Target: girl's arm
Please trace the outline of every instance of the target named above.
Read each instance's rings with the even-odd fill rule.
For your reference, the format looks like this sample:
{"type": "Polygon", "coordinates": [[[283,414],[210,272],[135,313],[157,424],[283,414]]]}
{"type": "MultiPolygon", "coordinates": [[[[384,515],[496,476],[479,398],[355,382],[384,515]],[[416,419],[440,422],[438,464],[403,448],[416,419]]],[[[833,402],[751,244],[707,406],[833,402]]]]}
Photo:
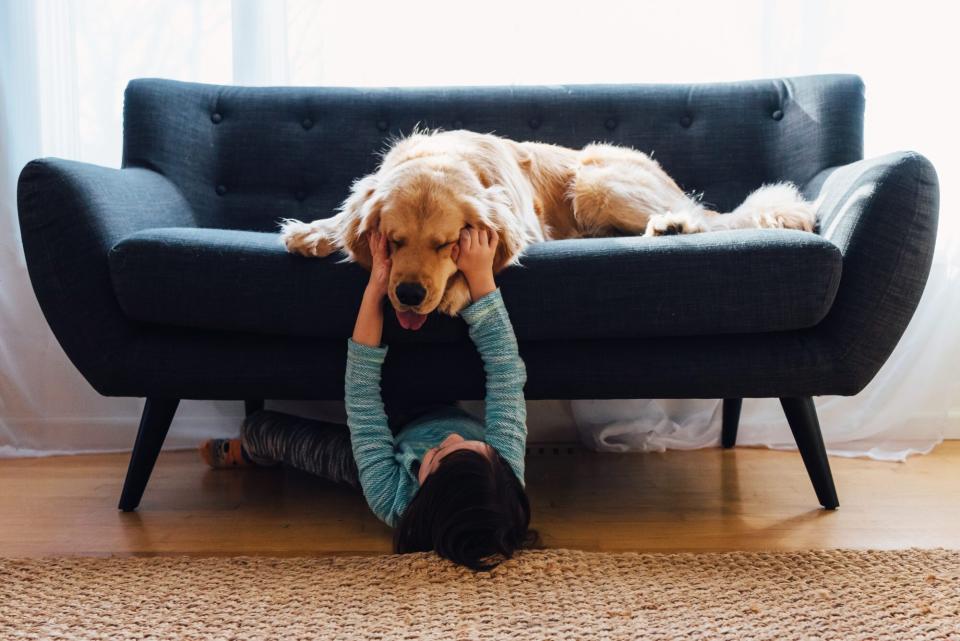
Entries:
{"type": "Polygon", "coordinates": [[[400,506],[405,499],[400,484],[402,470],[395,458],[395,443],[385,415],[380,386],[382,365],[388,349],[380,346],[383,321],[383,299],[389,279],[390,261],[386,254],[385,239],[378,233],[373,233],[369,240],[374,258],[370,281],[364,293],[352,338],[348,342],[345,388],[346,408],[353,452],[357,463],[362,488],[370,509],[382,520],[393,527],[400,506]]]}
{"type": "Polygon", "coordinates": [[[353,341],[362,345],[379,348],[382,336],[383,318],[383,299],[386,295],[389,282],[391,263],[386,246],[386,237],[378,232],[371,232],[368,237],[372,260],[370,279],[363,295],[353,334],[353,341]]]}
{"type": "Polygon", "coordinates": [[[520,481],[524,482],[524,459],[527,439],[526,406],[523,390],[526,380],[525,364],[519,354],[516,338],[499,290],[495,285],[492,270],[492,263],[497,243],[496,231],[485,239],[485,232],[472,229],[463,231],[458,256],[458,266],[467,279],[473,303],[460,312],[469,327],[469,333],[484,363],[486,377],[485,440],[506,460],[520,481]]]}
{"type": "Polygon", "coordinates": [[[361,345],[378,348],[381,342],[383,322],[383,306],[382,295],[372,294],[368,286],[363,295],[354,330],[352,340],[361,345]]]}

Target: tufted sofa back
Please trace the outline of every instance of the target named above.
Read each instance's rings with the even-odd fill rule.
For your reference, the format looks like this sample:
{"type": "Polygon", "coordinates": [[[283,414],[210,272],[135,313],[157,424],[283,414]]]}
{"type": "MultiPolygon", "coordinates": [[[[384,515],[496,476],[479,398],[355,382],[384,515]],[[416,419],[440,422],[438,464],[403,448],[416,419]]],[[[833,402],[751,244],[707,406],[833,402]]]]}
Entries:
{"type": "Polygon", "coordinates": [[[324,88],[262,88],[209,85],[154,79],[132,80],[125,93],[123,166],[151,168],[172,180],[191,204],[200,227],[273,231],[280,216],[308,220],[331,216],[355,179],[373,170],[391,137],[409,133],[416,125],[494,133],[517,140],[534,140],[578,148],[595,140],[629,146],[652,154],[685,190],[703,194],[704,201],[724,212],[736,206],[749,191],[764,183],[786,179],[802,185],[822,169],[862,159],[863,85],[857,76],[831,75],[717,84],[667,85],[606,85],[384,89],[324,88]]]}

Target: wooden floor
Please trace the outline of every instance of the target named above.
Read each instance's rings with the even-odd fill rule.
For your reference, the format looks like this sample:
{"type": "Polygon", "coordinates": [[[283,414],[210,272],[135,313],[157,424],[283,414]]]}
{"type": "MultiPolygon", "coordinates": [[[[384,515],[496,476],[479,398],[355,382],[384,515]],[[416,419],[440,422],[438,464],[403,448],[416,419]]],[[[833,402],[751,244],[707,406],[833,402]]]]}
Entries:
{"type": "MultiPolygon", "coordinates": [[[[960,440],[941,445],[932,455],[912,458],[905,464],[843,459],[831,459],[842,506],[835,513],[819,510],[798,454],[755,449],[617,455],[548,448],[529,457],[527,479],[537,527],[546,546],[599,550],[678,551],[844,548],[960,547],[960,440]]],[[[369,513],[361,496],[295,472],[270,469],[208,471],[192,451],[162,454],[139,512],[124,514],[115,509],[128,457],[122,454],[0,461],[0,556],[174,554],[219,555],[299,555],[384,552],[390,549],[390,532],[369,513]]]]}

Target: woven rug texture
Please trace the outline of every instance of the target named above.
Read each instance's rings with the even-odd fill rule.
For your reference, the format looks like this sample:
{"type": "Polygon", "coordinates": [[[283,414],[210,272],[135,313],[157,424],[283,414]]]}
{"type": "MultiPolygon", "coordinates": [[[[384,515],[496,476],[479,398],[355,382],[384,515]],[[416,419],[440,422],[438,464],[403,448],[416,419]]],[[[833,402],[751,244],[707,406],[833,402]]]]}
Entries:
{"type": "Polygon", "coordinates": [[[429,639],[588,640],[599,639],[824,640],[960,640],[960,551],[935,550],[682,554],[618,554],[552,550],[525,552],[491,572],[475,574],[429,555],[293,558],[193,558],[189,557],[0,559],[0,639],[86,640],[91,639],[184,640],[429,639]]]}

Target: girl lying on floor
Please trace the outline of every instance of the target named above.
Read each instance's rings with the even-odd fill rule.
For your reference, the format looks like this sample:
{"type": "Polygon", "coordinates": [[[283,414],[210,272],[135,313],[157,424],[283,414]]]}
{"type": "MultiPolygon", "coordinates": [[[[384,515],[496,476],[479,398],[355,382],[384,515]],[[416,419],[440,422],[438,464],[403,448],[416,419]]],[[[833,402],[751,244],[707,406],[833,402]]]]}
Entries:
{"type": "Polygon", "coordinates": [[[483,360],[487,378],[485,425],[452,403],[402,407],[388,406],[389,419],[380,395],[381,368],[389,348],[380,346],[383,322],[383,302],[389,282],[390,264],[385,237],[375,232],[369,238],[373,262],[370,279],[364,294],[352,338],[348,340],[345,391],[348,426],[331,424],[268,411],[257,412],[245,418],[239,439],[206,441],[200,448],[205,461],[214,468],[284,463],[334,481],[361,487],[372,512],[395,529],[394,546],[398,553],[432,550],[454,562],[476,570],[490,569],[537,537],[529,528],[530,508],[524,488],[524,460],[526,436],[526,411],[523,390],[527,375],[506,309],[491,269],[498,241],[497,233],[465,228],[452,256],[468,281],[472,303],[460,313],[483,360]]]}

